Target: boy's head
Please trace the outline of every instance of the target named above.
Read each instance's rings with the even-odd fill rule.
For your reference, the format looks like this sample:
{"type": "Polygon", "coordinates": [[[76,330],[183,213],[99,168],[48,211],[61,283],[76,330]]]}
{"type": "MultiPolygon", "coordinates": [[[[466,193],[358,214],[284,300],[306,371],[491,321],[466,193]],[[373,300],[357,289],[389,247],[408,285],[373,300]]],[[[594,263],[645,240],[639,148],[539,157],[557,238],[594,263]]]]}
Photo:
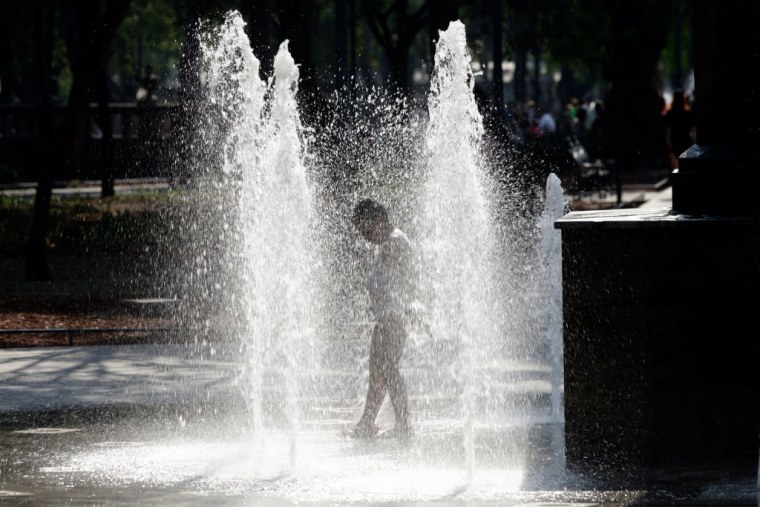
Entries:
{"type": "Polygon", "coordinates": [[[389,225],[387,211],[383,205],[371,199],[366,199],[361,201],[354,207],[353,222],[356,228],[369,242],[379,244],[387,238],[389,225]]]}

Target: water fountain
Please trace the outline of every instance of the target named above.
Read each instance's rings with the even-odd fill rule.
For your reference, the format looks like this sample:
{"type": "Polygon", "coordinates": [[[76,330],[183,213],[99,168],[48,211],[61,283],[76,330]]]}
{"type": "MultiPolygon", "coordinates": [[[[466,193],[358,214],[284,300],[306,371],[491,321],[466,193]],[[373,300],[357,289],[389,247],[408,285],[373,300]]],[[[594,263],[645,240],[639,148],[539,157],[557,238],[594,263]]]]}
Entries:
{"type": "MultiPolygon", "coordinates": [[[[472,97],[472,80],[463,24],[454,23],[440,35],[427,115],[402,114],[412,105],[375,89],[354,101],[353,120],[311,133],[301,125],[295,99],[299,72],[284,42],[275,59],[273,76],[263,81],[239,15],[230,13],[222,26],[206,30],[200,67],[205,95],[198,98],[196,179],[176,197],[192,205],[179,227],[187,241],[176,261],[190,344],[144,349],[121,348],[113,360],[76,365],[72,358],[86,355],[84,350],[46,353],[63,357],[55,370],[14,350],[22,380],[2,378],[6,404],[20,406],[30,386],[42,408],[30,413],[0,412],[0,496],[43,503],[90,501],[213,503],[289,502],[415,502],[429,500],[466,502],[626,504],[639,501],[714,500],[724,503],[755,500],[760,482],[705,483],[698,478],[684,488],[661,491],[610,490],[564,470],[564,445],[560,247],[555,221],[565,210],[558,178],[548,178],[543,217],[513,222],[495,196],[512,196],[495,185],[481,144],[482,124],[472,97]],[[358,418],[366,375],[367,328],[362,280],[370,252],[352,229],[345,213],[357,199],[368,195],[388,203],[394,218],[419,246],[430,326],[411,335],[402,368],[410,383],[417,436],[410,442],[348,440],[338,431],[358,418]],[[58,412],[55,395],[89,379],[116,379],[129,386],[117,392],[85,385],[83,398],[99,402],[58,412]],[[344,163],[356,170],[348,189],[335,190],[326,176],[340,155],[325,151],[327,134],[336,136],[344,163]],[[342,142],[354,135],[353,152],[342,142]],[[30,385],[23,376],[37,377],[38,384],[30,385]]],[[[603,416],[585,417],[590,445],[575,447],[576,458],[620,435],[638,437],[637,405],[628,404],[631,432],[612,433],[603,416]]],[[[636,371],[621,393],[603,392],[588,403],[616,410],[642,375],[636,371]]],[[[605,228],[615,248],[639,248],[646,236],[634,236],[626,222],[624,234],[605,228]]],[[[628,279],[624,283],[601,285],[594,290],[620,289],[636,303],[640,281],[628,279]]],[[[636,228],[661,222],[674,223],[672,215],[641,219],[636,228]]],[[[610,362],[585,369],[590,384],[599,385],[599,370],[610,362]]],[[[751,241],[727,235],[739,253],[751,241]]],[[[680,428],[695,421],[671,417],[665,421],[680,428]]],[[[581,250],[576,262],[587,261],[597,246],[581,250]]],[[[608,257],[591,257],[591,266],[610,265],[608,257]]],[[[600,343],[616,348],[619,343],[600,332],[600,343]]],[[[588,223],[570,233],[588,239],[588,223]]],[[[752,252],[737,265],[754,266],[752,252]]],[[[699,236],[689,245],[706,246],[698,227],[699,236]]],[[[575,350],[575,359],[597,358],[575,350]]],[[[617,381],[620,369],[604,370],[617,381]]],[[[719,59],[733,52],[710,52],[719,59]]],[[[589,288],[583,278],[574,287],[589,288]]],[[[713,241],[724,250],[728,241],[713,241]]],[[[692,258],[695,247],[680,257],[692,258]]]]}
{"type": "Polygon", "coordinates": [[[551,379],[552,389],[551,396],[552,418],[559,423],[564,421],[561,398],[561,387],[563,380],[562,307],[561,239],[560,233],[554,227],[554,223],[567,213],[564,195],[560,180],[553,172],[547,180],[546,191],[546,201],[541,221],[542,250],[544,257],[546,271],[545,282],[546,286],[545,293],[549,295],[546,310],[546,318],[552,370],[551,379]]]}
{"type": "MultiPolygon", "coordinates": [[[[424,134],[425,149],[414,160],[395,159],[393,163],[412,168],[415,189],[379,194],[379,199],[396,205],[395,216],[409,225],[422,257],[422,292],[428,311],[429,328],[412,334],[403,369],[409,380],[420,442],[415,452],[447,466],[438,472],[448,477],[461,465],[463,473],[457,483],[466,488],[491,475],[511,477],[505,484],[515,484],[527,445],[514,435],[522,422],[509,409],[520,405],[522,394],[503,389],[508,383],[528,379],[528,370],[544,367],[517,363],[511,357],[519,338],[505,339],[504,323],[510,318],[501,303],[509,288],[503,243],[527,240],[508,236],[496,226],[495,182],[491,180],[480,145],[484,127],[473,96],[474,83],[463,23],[455,22],[439,38],[428,106],[429,119],[424,134]],[[416,203],[420,209],[404,205],[405,200],[416,203]]],[[[331,335],[336,329],[314,319],[313,308],[330,308],[330,298],[345,303],[344,287],[329,287],[336,273],[324,274],[325,259],[319,259],[324,244],[336,241],[315,218],[315,205],[313,194],[319,194],[320,175],[305,163],[304,136],[296,106],[297,69],[283,44],[275,59],[274,74],[266,87],[255,75],[259,67],[243,39],[240,16],[230,14],[223,28],[206,48],[210,101],[226,107],[229,125],[218,137],[224,142],[224,178],[237,194],[230,212],[238,232],[239,277],[242,312],[246,323],[238,337],[249,360],[240,381],[247,389],[256,453],[268,455],[264,448],[284,424],[288,431],[289,465],[283,472],[297,473],[296,449],[306,462],[314,462],[307,441],[329,448],[336,436],[324,434],[324,411],[314,410],[326,395],[332,411],[347,401],[336,399],[337,393],[349,393],[349,411],[342,414],[344,426],[358,416],[362,369],[350,366],[366,361],[367,337],[359,348],[350,348],[331,335]],[[305,430],[299,441],[297,432],[299,417],[305,426],[322,430],[318,436],[305,430]],[[323,239],[309,236],[309,228],[322,231],[323,239]],[[233,79],[223,79],[232,68],[233,79]]],[[[550,413],[560,423],[560,383],[556,366],[548,371],[553,382],[550,413]]],[[[345,256],[338,269],[352,265],[352,253],[333,249],[333,255],[345,256]]],[[[563,207],[561,189],[551,195],[552,210],[563,207]]],[[[557,257],[553,252],[536,271],[550,270],[557,257]]],[[[554,251],[553,235],[546,233],[548,248],[554,251]]],[[[556,344],[550,347],[555,361],[560,359],[556,344]]],[[[552,340],[557,341],[556,326],[550,322],[552,340]]],[[[355,231],[346,228],[341,234],[355,238],[355,231]]],[[[362,301],[364,289],[350,297],[362,301]]],[[[341,222],[341,217],[331,216],[327,222],[341,222]]],[[[384,131],[375,134],[382,144],[384,131]]]]}
{"type": "Polygon", "coordinates": [[[547,180],[546,191],[546,200],[540,224],[541,228],[542,248],[544,267],[542,279],[544,287],[542,292],[545,296],[544,317],[547,328],[547,340],[549,348],[551,393],[552,451],[559,475],[563,473],[565,466],[565,452],[563,394],[564,380],[562,326],[562,290],[561,235],[554,227],[554,223],[566,214],[566,204],[560,179],[552,172],[547,180]]]}
{"type": "Polygon", "coordinates": [[[295,470],[299,414],[298,399],[303,394],[299,388],[299,372],[312,369],[317,356],[314,339],[315,261],[316,248],[310,233],[314,219],[313,206],[304,161],[305,153],[304,136],[295,99],[298,87],[298,69],[288,51],[288,41],[283,42],[275,56],[273,74],[266,86],[259,77],[259,64],[245,39],[244,24],[239,14],[229,13],[215,40],[203,46],[204,66],[208,72],[209,102],[221,104],[230,124],[223,136],[223,183],[237,199],[230,202],[233,225],[236,229],[238,260],[234,265],[238,271],[236,291],[239,295],[244,324],[238,331],[237,339],[248,362],[243,368],[241,383],[248,401],[251,429],[258,452],[263,452],[269,431],[279,419],[286,421],[290,471],[295,470]]]}
{"type": "MultiPolygon", "coordinates": [[[[455,21],[440,37],[436,47],[435,64],[428,101],[429,119],[426,136],[428,155],[428,167],[422,201],[421,247],[427,268],[422,278],[428,282],[427,293],[429,299],[432,343],[427,346],[440,352],[433,360],[439,365],[454,362],[453,369],[444,373],[456,379],[461,395],[464,444],[468,482],[472,481],[475,464],[475,439],[476,397],[482,396],[475,373],[475,365],[499,358],[492,346],[498,342],[498,332],[494,327],[500,321],[499,296],[494,287],[498,283],[493,269],[496,241],[492,227],[493,219],[490,215],[489,187],[480,150],[480,140],[483,134],[482,120],[473,95],[474,78],[470,65],[464,25],[455,21]]],[[[438,384],[443,385],[446,379],[439,379],[438,384]]]]}
{"type": "MultiPolygon", "coordinates": [[[[565,203],[556,177],[549,180],[545,218],[522,236],[499,224],[496,186],[481,148],[482,122],[475,103],[464,25],[456,21],[439,36],[426,122],[416,117],[388,120],[401,101],[370,98],[364,106],[377,109],[376,124],[393,128],[374,130],[375,145],[396,134],[414,146],[406,151],[393,145],[395,169],[394,185],[373,185],[384,178],[383,167],[364,168],[376,173],[369,183],[328,199],[318,151],[310,152],[307,132],[301,125],[296,104],[298,69],[283,42],[275,59],[273,77],[262,81],[238,14],[229,14],[224,24],[204,37],[202,69],[205,82],[205,117],[199,124],[206,152],[192,193],[199,211],[188,218],[190,267],[185,287],[195,287],[196,305],[205,309],[189,312],[190,320],[202,320],[202,338],[189,353],[202,360],[199,374],[214,367],[234,371],[225,390],[238,393],[226,402],[246,409],[226,411],[214,399],[187,410],[177,407],[178,420],[135,420],[131,433],[98,428],[56,453],[39,473],[69,480],[96,477],[99,484],[182,495],[277,499],[292,501],[414,501],[435,499],[541,501],[590,497],[586,494],[542,492],[561,489],[566,480],[557,464],[561,454],[561,339],[558,316],[558,240],[552,225],[565,203]],[[416,438],[404,445],[392,440],[355,441],[341,437],[340,430],[358,418],[366,375],[366,322],[335,322],[365,304],[362,282],[369,252],[340,212],[368,193],[390,204],[391,213],[418,245],[429,328],[412,332],[401,368],[409,383],[416,438]],[[520,313],[536,315],[536,311],[502,304],[519,283],[505,265],[522,250],[537,253],[527,280],[547,280],[546,285],[525,287],[543,301],[546,334],[522,337],[510,323],[520,313]],[[520,347],[523,339],[547,342],[526,355],[520,347]]],[[[600,493],[594,497],[617,502],[629,493],[600,493]]],[[[388,407],[381,414],[381,424],[387,423],[388,407]]]]}

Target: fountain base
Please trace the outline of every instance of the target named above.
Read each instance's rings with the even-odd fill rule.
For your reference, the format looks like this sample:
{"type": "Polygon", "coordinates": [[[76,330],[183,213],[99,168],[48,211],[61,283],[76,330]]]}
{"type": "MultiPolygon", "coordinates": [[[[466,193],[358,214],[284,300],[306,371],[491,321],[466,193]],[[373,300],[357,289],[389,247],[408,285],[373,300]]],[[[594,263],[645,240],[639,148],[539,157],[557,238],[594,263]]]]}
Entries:
{"type": "Polygon", "coordinates": [[[569,466],[593,468],[602,463],[668,464],[685,460],[710,461],[722,456],[750,469],[757,466],[760,407],[755,401],[760,397],[760,344],[754,319],[760,304],[760,238],[757,234],[760,218],[705,218],[671,214],[668,210],[620,210],[616,211],[571,213],[556,223],[563,236],[564,317],[565,321],[565,406],[567,458],[569,466]]]}

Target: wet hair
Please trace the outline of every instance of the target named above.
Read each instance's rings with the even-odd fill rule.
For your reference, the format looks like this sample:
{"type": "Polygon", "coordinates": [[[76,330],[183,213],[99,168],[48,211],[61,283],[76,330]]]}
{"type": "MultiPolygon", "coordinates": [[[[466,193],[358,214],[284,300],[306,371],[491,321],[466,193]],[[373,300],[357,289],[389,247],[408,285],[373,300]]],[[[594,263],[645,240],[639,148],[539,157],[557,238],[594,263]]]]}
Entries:
{"type": "Polygon", "coordinates": [[[367,222],[371,221],[380,216],[384,221],[388,221],[388,215],[384,206],[376,201],[369,199],[361,200],[354,208],[353,217],[353,223],[367,222]]]}

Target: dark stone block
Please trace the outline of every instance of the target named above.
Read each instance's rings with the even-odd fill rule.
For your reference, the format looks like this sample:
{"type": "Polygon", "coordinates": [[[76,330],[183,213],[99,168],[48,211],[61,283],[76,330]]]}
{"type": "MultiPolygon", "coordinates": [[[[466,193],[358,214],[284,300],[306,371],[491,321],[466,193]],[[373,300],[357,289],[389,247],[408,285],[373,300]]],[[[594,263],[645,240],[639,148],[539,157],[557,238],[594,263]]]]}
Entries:
{"type": "Polygon", "coordinates": [[[668,462],[694,458],[708,460],[729,456],[757,464],[760,424],[760,329],[756,316],[760,311],[760,218],[691,218],[653,211],[572,213],[558,222],[563,238],[566,441],[569,466],[608,462],[642,464],[668,462]]]}

